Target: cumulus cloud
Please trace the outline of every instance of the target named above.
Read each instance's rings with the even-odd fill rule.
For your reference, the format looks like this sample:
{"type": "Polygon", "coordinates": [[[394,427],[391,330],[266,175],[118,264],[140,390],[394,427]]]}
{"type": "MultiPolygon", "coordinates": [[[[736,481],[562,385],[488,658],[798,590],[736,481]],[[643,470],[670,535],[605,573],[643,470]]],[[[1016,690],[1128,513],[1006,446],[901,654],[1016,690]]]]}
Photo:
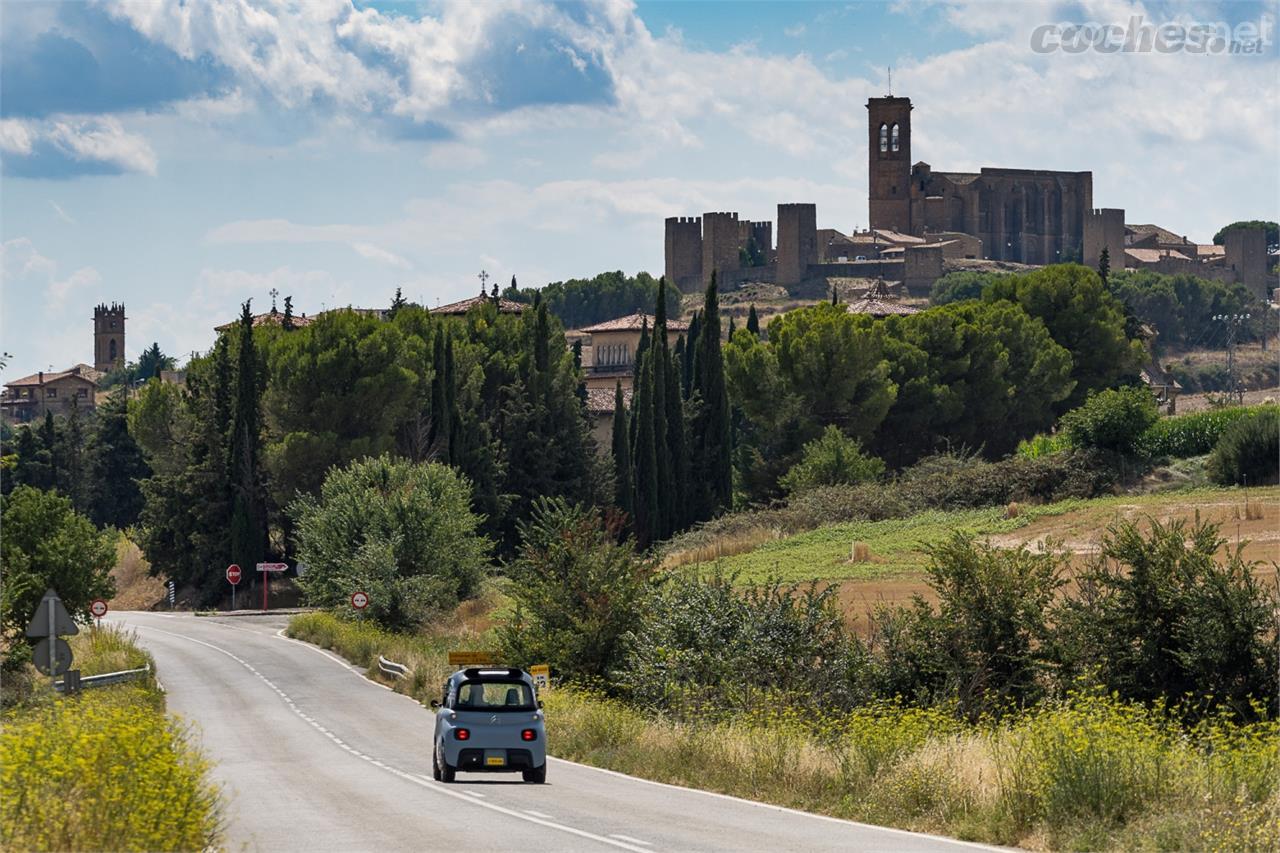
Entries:
{"type": "Polygon", "coordinates": [[[0,131],[0,150],[17,155],[6,157],[3,164],[5,174],[20,177],[67,178],[85,174],[119,174],[130,173],[157,174],[157,157],[149,142],[141,135],[127,131],[119,119],[113,116],[86,117],[80,116],[58,116],[44,120],[6,120],[0,131]]]}

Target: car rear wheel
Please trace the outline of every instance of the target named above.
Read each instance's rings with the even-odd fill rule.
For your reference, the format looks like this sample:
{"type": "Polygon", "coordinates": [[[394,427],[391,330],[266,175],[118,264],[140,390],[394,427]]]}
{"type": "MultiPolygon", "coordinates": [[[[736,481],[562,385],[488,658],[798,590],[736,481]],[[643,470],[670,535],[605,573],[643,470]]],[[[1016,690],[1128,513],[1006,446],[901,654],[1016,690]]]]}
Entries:
{"type": "Polygon", "coordinates": [[[432,758],[432,762],[433,778],[437,781],[441,781],[442,777],[438,755],[435,749],[433,749],[432,758]]]}
{"type": "Polygon", "coordinates": [[[523,781],[527,782],[540,784],[545,783],[546,777],[546,762],[542,766],[532,769],[522,770],[523,781]]]}
{"type": "Polygon", "coordinates": [[[445,783],[454,783],[456,776],[456,768],[450,766],[444,758],[442,754],[436,753],[436,759],[433,763],[433,771],[434,778],[445,783]]]}

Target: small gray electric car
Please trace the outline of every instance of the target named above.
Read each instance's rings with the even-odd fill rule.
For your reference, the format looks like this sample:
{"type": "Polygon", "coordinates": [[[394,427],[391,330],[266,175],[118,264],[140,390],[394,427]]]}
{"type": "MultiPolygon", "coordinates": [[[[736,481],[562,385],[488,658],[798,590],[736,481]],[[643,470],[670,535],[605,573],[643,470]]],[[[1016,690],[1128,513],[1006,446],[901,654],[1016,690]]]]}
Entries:
{"type": "Polygon", "coordinates": [[[522,772],[525,782],[544,783],[546,776],[546,748],[543,712],[536,696],[534,681],[525,671],[513,668],[469,668],[456,672],[445,682],[442,701],[432,700],[431,707],[436,709],[433,754],[433,775],[438,781],[453,782],[457,771],[480,772],[522,772]]]}

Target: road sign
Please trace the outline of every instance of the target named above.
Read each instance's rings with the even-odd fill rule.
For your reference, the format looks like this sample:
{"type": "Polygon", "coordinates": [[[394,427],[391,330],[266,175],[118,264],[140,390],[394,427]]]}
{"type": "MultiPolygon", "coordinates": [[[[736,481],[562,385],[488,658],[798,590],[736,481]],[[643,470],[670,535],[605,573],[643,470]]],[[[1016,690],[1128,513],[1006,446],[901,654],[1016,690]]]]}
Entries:
{"type": "Polygon", "coordinates": [[[106,601],[99,598],[92,601],[89,608],[91,615],[100,620],[108,611],[108,605],[106,601]]]}
{"type": "Polygon", "coordinates": [[[258,572],[268,572],[275,573],[287,571],[289,567],[287,563],[258,563],[256,567],[258,572]]]}
{"type": "Polygon", "coordinates": [[[550,672],[549,665],[535,665],[530,667],[529,672],[533,680],[538,691],[550,689],[551,685],[550,672]]]}
{"type": "Polygon", "coordinates": [[[351,605],[357,610],[362,610],[369,605],[369,598],[368,594],[362,591],[357,591],[350,596],[351,605]]]}
{"type": "Polygon", "coordinates": [[[448,663],[452,666],[481,666],[494,664],[497,655],[491,651],[449,651],[448,656],[448,663]]]}
{"type": "Polygon", "coordinates": [[[55,676],[63,674],[70,668],[72,660],[72,651],[67,642],[57,637],[51,638],[45,637],[36,644],[33,651],[33,661],[38,670],[46,675],[55,676]]]}
{"type": "Polygon", "coordinates": [[[66,635],[75,635],[80,632],[59,597],[53,590],[49,588],[42,598],[32,619],[26,628],[26,636],[32,638],[66,635]]]}
{"type": "Polygon", "coordinates": [[[242,572],[240,566],[235,564],[232,564],[227,567],[225,575],[228,582],[233,585],[238,585],[242,577],[242,572]]]}
{"type": "Polygon", "coordinates": [[[168,602],[171,610],[175,607],[176,599],[176,586],[175,581],[171,580],[167,581],[168,591],[168,602]]]}

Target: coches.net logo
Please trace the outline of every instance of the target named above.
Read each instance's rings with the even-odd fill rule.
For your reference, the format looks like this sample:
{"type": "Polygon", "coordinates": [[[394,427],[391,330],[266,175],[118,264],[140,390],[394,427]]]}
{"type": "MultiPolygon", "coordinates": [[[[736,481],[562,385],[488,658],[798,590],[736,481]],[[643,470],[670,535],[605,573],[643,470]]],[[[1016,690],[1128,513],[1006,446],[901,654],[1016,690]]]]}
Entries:
{"type": "Polygon", "coordinates": [[[1089,51],[1106,54],[1135,53],[1184,53],[1192,55],[1259,55],[1269,51],[1274,43],[1276,20],[1272,14],[1264,14],[1256,21],[1243,21],[1233,25],[1223,22],[1177,22],[1151,23],[1141,15],[1132,15],[1126,23],[1051,23],[1038,26],[1031,33],[1030,45],[1033,52],[1041,54],[1063,53],[1080,54],[1089,51]]]}

